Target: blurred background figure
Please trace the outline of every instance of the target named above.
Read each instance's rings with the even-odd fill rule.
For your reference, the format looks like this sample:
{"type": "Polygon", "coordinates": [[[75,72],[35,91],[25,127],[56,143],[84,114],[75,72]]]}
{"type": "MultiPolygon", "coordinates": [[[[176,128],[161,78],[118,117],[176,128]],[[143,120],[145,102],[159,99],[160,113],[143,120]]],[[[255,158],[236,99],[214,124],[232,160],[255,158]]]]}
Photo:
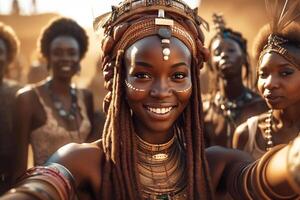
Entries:
{"type": "Polygon", "coordinates": [[[15,148],[14,144],[15,138],[14,132],[12,132],[13,123],[12,120],[12,114],[14,110],[15,102],[15,97],[16,93],[20,86],[16,81],[7,79],[6,74],[8,67],[12,64],[16,57],[19,49],[19,41],[15,33],[11,27],[0,22],[0,158],[1,162],[0,167],[0,195],[7,189],[11,183],[13,163],[13,157],[11,157],[11,151],[15,148]]]}
{"type": "MultiPolygon", "coordinates": [[[[269,108],[267,112],[250,118],[236,129],[233,142],[233,147],[249,152],[254,158],[258,159],[270,149],[279,144],[287,144],[295,138],[296,138],[300,130],[300,122],[299,118],[300,112],[300,96],[299,92],[300,82],[300,46],[299,3],[297,8],[297,1],[290,1],[288,5],[291,9],[280,15],[280,17],[271,12],[275,5],[271,4],[269,11],[271,15],[272,22],[264,26],[258,34],[255,41],[254,52],[255,57],[258,64],[257,69],[258,78],[257,85],[260,93],[264,98],[269,108]],[[299,19],[297,23],[289,23],[296,18],[299,19]]],[[[281,1],[282,4],[286,1],[281,1]]]]}
{"type": "Polygon", "coordinates": [[[72,142],[80,143],[96,139],[96,133],[93,128],[94,118],[92,93],[85,89],[79,89],[72,84],[72,79],[76,74],[80,72],[81,66],[80,62],[85,55],[88,47],[88,37],[84,29],[77,24],[74,20],[67,18],[58,18],[51,22],[43,31],[40,36],[39,47],[41,53],[46,61],[47,67],[51,73],[50,77],[43,81],[36,84],[31,85],[19,90],[17,98],[17,110],[15,124],[16,129],[18,146],[17,151],[18,157],[16,173],[21,173],[26,170],[27,162],[28,143],[32,145],[34,160],[34,165],[40,165],[44,163],[52,153],[65,144],[72,142]]]}
{"type": "Polygon", "coordinates": [[[222,15],[213,14],[214,23],[217,33],[211,40],[209,44],[210,55],[210,59],[208,63],[212,73],[212,79],[211,83],[214,84],[210,95],[206,95],[206,99],[204,103],[204,110],[205,114],[204,118],[205,126],[205,132],[208,139],[208,145],[219,145],[227,147],[231,147],[233,134],[235,128],[249,117],[262,112],[266,110],[266,106],[263,100],[254,92],[250,89],[252,86],[251,68],[247,51],[247,42],[245,38],[243,38],[242,34],[226,27],[222,15]]]}

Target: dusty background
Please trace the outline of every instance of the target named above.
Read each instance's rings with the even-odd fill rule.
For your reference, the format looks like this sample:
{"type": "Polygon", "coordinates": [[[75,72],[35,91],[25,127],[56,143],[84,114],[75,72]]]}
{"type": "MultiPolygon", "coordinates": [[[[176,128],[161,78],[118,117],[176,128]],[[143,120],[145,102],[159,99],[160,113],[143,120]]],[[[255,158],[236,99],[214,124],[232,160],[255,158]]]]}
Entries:
{"type": "MultiPolygon", "coordinates": [[[[211,28],[211,32],[205,32],[206,38],[206,46],[214,33],[211,17],[213,12],[223,13],[227,26],[237,31],[240,31],[248,41],[248,49],[250,53],[254,38],[261,26],[267,22],[267,18],[265,12],[264,0],[203,0],[199,11],[199,15],[209,22],[211,28]]],[[[21,42],[21,50],[17,62],[12,65],[8,75],[24,84],[29,82],[28,72],[32,69],[36,70],[38,65],[43,65],[43,61],[39,59],[39,56],[36,50],[38,36],[44,25],[52,18],[59,16],[55,13],[48,13],[46,14],[28,16],[10,15],[0,15],[0,21],[10,25],[14,28],[21,42]]],[[[95,109],[101,110],[101,103],[105,93],[102,84],[102,77],[100,72],[96,67],[99,54],[99,38],[96,37],[91,28],[90,27],[87,31],[90,37],[90,45],[89,50],[85,58],[82,62],[82,71],[80,75],[75,78],[75,82],[81,87],[88,87],[94,92],[95,109]]],[[[208,84],[204,67],[202,79],[208,84]]],[[[44,70],[37,70],[32,74],[37,75],[41,72],[42,74],[44,70]]],[[[204,84],[203,91],[207,92],[207,87],[204,84]]],[[[29,166],[32,166],[32,160],[29,158],[29,166]]],[[[35,78],[37,81],[40,77],[36,76],[35,78]]]]}

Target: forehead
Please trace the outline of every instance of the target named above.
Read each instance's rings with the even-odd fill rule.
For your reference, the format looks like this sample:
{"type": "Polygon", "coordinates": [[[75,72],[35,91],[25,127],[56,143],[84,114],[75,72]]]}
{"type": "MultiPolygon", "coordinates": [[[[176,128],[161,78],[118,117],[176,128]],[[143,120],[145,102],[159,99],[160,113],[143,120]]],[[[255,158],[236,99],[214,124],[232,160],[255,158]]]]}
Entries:
{"type": "MultiPolygon", "coordinates": [[[[125,52],[125,57],[132,60],[132,55],[134,54],[135,55],[135,59],[162,59],[163,54],[162,53],[163,46],[161,42],[161,39],[157,36],[149,36],[137,41],[128,48],[125,52]]],[[[170,38],[170,43],[169,47],[171,51],[170,58],[177,59],[186,59],[190,60],[191,58],[191,53],[187,46],[182,42],[178,39],[174,37],[170,38]]]]}
{"type": "Polygon", "coordinates": [[[269,68],[277,68],[277,67],[289,65],[292,66],[284,57],[279,54],[275,52],[267,52],[269,53],[265,53],[262,57],[259,66],[260,69],[269,68]]]}
{"type": "Polygon", "coordinates": [[[230,38],[224,38],[218,37],[216,38],[212,41],[211,48],[212,49],[227,47],[229,47],[240,48],[239,44],[234,40],[230,38]]]}
{"type": "Polygon", "coordinates": [[[58,47],[65,47],[63,46],[69,47],[69,46],[77,48],[79,47],[79,45],[77,41],[74,37],[70,36],[58,36],[56,37],[52,40],[51,45],[52,48],[60,46],[58,47]]]}

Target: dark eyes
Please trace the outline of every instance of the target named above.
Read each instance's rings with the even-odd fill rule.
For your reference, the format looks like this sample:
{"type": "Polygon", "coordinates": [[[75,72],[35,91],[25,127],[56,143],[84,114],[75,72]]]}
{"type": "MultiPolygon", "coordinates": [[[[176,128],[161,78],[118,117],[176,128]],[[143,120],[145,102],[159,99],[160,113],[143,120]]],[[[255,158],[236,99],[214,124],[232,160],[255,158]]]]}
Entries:
{"type": "Polygon", "coordinates": [[[152,77],[146,73],[142,72],[138,72],[140,73],[136,73],[134,76],[139,79],[146,79],[152,77]]]}
{"type": "MultiPolygon", "coordinates": [[[[278,73],[280,77],[286,77],[293,74],[294,72],[294,70],[292,69],[285,69],[278,72],[278,73]]],[[[260,71],[258,75],[260,76],[258,77],[263,79],[268,77],[269,75],[270,74],[262,71],[260,71]]]]}
{"type": "Polygon", "coordinates": [[[279,72],[280,76],[284,77],[287,76],[288,76],[294,73],[294,70],[288,69],[290,70],[284,70],[279,72]]]}
{"type": "MultiPolygon", "coordinates": [[[[187,77],[187,74],[183,72],[174,72],[176,73],[172,74],[171,79],[174,80],[179,80],[183,79],[187,77]]],[[[147,73],[143,72],[139,72],[139,73],[134,74],[134,78],[135,77],[138,79],[150,79],[151,77],[151,75],[147,73]]]]}
{"type": "Polygon", "coordinates": [[[187,77],[187,74],[182,72],[177,72],[172,75],[172,79],[176,79],[179,80],[183,79],[187,77]]]}

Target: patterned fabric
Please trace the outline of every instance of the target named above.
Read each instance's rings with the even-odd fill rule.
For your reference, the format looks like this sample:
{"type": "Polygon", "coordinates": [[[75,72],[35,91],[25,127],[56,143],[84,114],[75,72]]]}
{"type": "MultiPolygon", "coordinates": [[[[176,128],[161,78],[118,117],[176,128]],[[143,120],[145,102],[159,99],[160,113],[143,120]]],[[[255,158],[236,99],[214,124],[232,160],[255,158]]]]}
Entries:
{"type": "Polygon", "coordinates": [[[34,161],[35,165],[40,165],[44,164],[47,159],[58,149],[64,145],[72,142],[79,143],[85,142],[90,132],[91,128],[91,124],[88,117],[85,105],[83,101],[84,97],[82,91],[78,91],[78,106],[80,109],[82,120],[81,124],[78,129],[79,130],[70,131],[60,125],[56,119],[53,115],[53,109],[46,105],[43,99],[37,89],[34,89],[38,97],[40,102],[44,109],[47,117],[46,122],[44,125],[36,129],[31,133],[30,138],[30,142],[32,145],[34,156],[34,161]]]}

